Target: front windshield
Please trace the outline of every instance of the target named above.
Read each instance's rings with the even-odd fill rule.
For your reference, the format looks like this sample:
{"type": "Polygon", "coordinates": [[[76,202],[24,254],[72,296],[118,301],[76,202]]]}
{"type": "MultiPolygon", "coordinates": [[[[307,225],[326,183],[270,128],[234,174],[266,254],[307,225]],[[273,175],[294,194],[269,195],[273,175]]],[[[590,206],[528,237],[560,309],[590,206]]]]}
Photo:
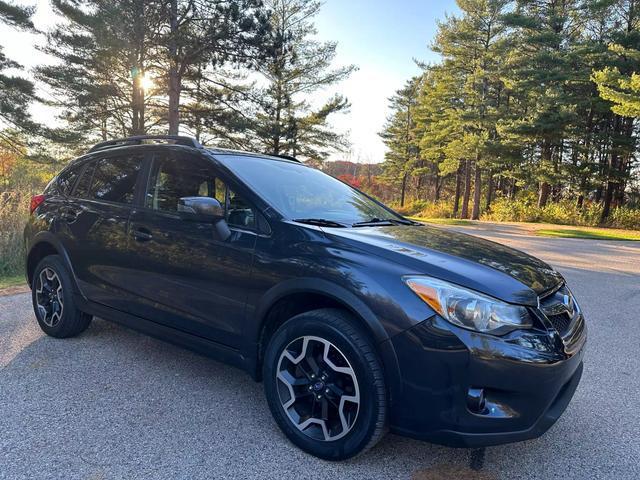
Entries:
{"type": "Polygon", "coordinates": [[[243,181],[274,208],[287,218],[297,220],[305,219],[323,220],[348,225],[375,220],[399,220],[403,219],[390,210],[378,204],[363,194],[334,178],[316,169],[295,163],[248,156],[237,155],[229,158],[229,165],[238,176],[243,181]]]}

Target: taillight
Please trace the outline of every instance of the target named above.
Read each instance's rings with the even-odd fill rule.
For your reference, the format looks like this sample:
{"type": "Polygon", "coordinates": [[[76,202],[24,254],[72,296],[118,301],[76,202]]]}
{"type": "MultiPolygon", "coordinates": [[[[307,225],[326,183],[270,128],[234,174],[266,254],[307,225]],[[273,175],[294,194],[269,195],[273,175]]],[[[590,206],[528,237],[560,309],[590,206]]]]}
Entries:
{"type": "Polygon", "coordinates": [[[31,197],[30,206],[30,213],[33,214],[33,213],[38,206],[45,200],[46,196],[42,194],[38,195],[36,195],[31,197]]]}

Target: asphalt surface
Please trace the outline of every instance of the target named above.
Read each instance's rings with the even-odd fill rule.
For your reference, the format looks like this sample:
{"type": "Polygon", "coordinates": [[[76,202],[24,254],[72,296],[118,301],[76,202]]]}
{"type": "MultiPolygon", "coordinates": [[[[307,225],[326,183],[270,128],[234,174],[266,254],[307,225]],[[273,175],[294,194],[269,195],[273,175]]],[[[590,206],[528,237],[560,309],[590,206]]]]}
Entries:
{"type": "Polygon", "coordinates": [[[378,446],[356,459],[341,463],[325,462],[305,454],[291,445],[273,423],[260,386],[243,372],[97,318],[86,332],[74,339],[58,340],[44,336],[36,325],[28,293],[0,297],[0,479],[43,478],[80,479],[198,478],[406,478],[421,479],[468,478],[486,479],[503,478],[640,478],[640,243],[528,237],[515,226],[456,228],[520,248],[549,262],[565,275],[585,312],[590,328],[583,379],[564,416],[541,439],[480,450],[451,449],[389,435],[378,446]]]}

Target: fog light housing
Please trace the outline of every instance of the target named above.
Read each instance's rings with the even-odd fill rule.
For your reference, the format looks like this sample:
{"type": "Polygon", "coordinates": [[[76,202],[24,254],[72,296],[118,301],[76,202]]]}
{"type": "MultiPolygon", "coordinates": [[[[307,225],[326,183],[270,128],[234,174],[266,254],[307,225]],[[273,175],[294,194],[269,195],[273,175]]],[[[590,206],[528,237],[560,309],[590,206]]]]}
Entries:
{"type": "Polygon", "coordinates": [[[473,388],[469,388],[467,398],[467,406],[469,410],[473,413],[480,414],[484,413],[486,408],[486,402],[483,388],[475,388],[471,387],[473,388]]]}

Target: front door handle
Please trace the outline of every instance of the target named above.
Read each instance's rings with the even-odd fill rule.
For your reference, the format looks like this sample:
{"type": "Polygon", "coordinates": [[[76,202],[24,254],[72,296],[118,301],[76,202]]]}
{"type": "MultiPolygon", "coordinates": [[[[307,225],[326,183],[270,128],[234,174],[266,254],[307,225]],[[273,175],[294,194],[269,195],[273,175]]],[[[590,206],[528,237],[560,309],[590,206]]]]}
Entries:
{"type": "Polygon", "coordinates": [[[151,240],[153,236],[151,232],[147,229],[143,227],[139,227],[133,231],[133,236],[136,241],[141,242],[145,242],[151,240]]]}

